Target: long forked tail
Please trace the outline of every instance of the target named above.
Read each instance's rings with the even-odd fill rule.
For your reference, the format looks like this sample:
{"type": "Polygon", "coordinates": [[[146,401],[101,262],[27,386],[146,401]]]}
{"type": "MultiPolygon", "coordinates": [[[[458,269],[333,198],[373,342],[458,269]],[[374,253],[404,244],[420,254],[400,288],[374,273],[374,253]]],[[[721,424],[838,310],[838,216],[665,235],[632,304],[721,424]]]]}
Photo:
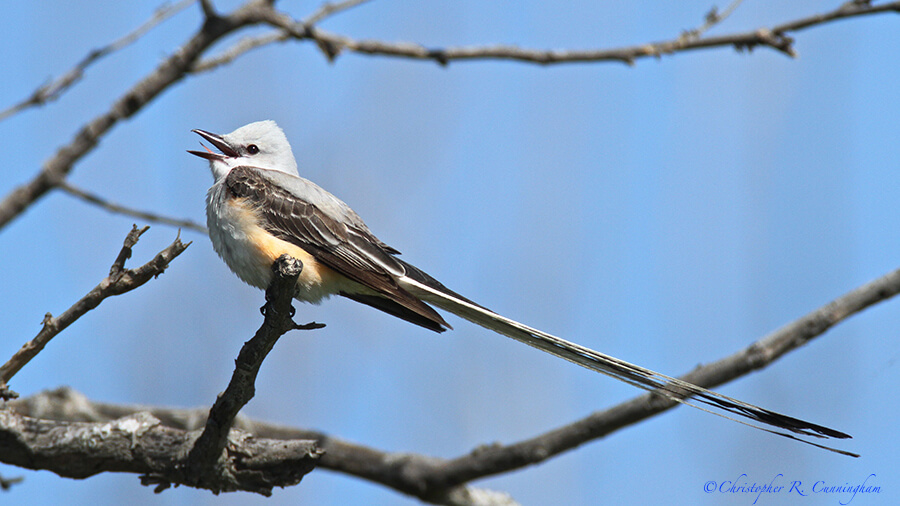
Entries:
{"type": "Polygon", "coordinates": [[[449,290],[444,291],[428,285],[404,275],[399,281],[404,289],[425,301],[488,329],[589,369],[612,377],[645,390],[658,393],[674,401],[762,430],[844,455],[855,457],[860,455],[819,444],[784,432],[760,426],[758,423],[786,430],[805,437],[851,439],[849,434],[765,409],[718,393],[679,379],[667,376],[576,344],[517,322],[480,306],[449,290]],[[752,422],[732,418],[730,414],[748,419],[752,422]]]}

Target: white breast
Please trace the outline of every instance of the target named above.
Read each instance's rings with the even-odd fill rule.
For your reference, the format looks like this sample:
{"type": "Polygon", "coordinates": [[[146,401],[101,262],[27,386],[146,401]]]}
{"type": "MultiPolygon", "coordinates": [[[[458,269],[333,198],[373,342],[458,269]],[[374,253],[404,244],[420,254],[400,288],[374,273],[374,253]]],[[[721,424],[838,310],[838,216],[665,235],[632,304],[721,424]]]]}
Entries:
{"type": "Polygon", "coordinates": [[[262,289],[267,288],[272,276],[271,266],[278,257],[285,253],[301,261],[303,266],[294,297],[300,300],[315,303],[341,291],[357,291],[359,286],[342,275],[316,261],[308,252],[297,246],[275,237],[261,227],[258,213],[241,199],[230,198],[224,184],[217,183],[210,188],[207,197],[207,224],[211,241],[215,250],[235,274],[246,283],[262,289]]]}

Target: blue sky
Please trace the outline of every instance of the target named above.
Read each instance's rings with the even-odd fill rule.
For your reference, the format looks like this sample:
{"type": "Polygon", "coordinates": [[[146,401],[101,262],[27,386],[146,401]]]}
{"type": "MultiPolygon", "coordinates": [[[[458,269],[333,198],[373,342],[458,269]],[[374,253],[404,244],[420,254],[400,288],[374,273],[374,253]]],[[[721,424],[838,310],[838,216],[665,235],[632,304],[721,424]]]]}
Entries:
{"type": "MultiPolygon", "coordinates": [[[[622,64],[531,65],[491,61],[454,63],[445,68],[430,63],[346,54],[329,64],[312,44],[291,42],[258,50],[217,71],[187,78],[114,130],[73,169],[71,182],[109,199],[172,216],[204,221],[204,194],[212,180],[204,163],[184,152],[198,146],[192,127],[223,133],[254,120],[274,119],[285,129],[303,174],[354,206],[378,236],[448,286],[505,315],[626,360],[672,375],[723,357],[850,290],[898,267],[897,127],[900,29],[895,15],[838,22],[797,34],[796,60],[762,48],[748,54],[720,48],[622,64]]],[[[319,306],[297,305],[297,321],[326,321],[327,329],[283,337],[262,369],[256,395],[244,413],[273,422],[316,429],[383,449],[454,458],[485,442],[515,442],[626,400],[640,392],[448,316],[456,330],[438,336],[348,300],[330,300],[319,306]]],[[[874,473],[882,494],[855,498],[853,504],[897,502],[898,490],[895,392],[900,385],[897,301],[888,301],[842,324],[766,369],[718,389],[721,393],[848,432],[855,438],[843,445],[863,458],[842,458],[682,407],[542,464],[474,485],[508,492],[524,504],[666,503],[671,504],[751,504],[752,498],[703,493],[704,483],[737,478],[854,484],[874,473]]],[[[12,381],[12,388],[25,395],[67,384],[98,401],[192,407],[209,405],[227,382],[237,350],[259,325],[262,293],[241,283],[215,255],[206,236],[183,230],[193,245],[160,277],[133,293],[109,300],[58,337],[12,381]]],[[[507,43],[536,48],[612,47],[666,39],[698,24],[712,4],[701,2],[532,2],[375,1],[328,20],[322,27],[354,37],[417,42],[430,46],[507,43]]],[[[133,221],[54,192],[0,232],[1,356],[9,356],[37,332],[44,312],[60,313],[104,277],[133,221]]],[[[146,21],[157,3],[13,2],[1,20],[0,107],[16,102],[96,49],[146,21]]],[[[99,63],[60,101],[0,122],[6,162],[0,195],[31,178],[59,146],[188,38],[202,20],[195,5],[136,43],[99,63]]],[[[132,475],[104,475],[80,482],[0,465],[0,474],[27,478],[5,498],[21,504],[298,504],[416,505],[417,501],[360,480],[320,470],[269,499],[243,494],[214,495],[181,487],[156,496],[132,475]]],[[[766,2],[749,0],[712,34],[752,29],[835,8],[839,2],[766,2]]],[[[142,263],[174,239],[177,230],[155,224],[137,246],[131,265],[142,263]]],[[[315,2],[279,2],[279,8],[303,18],[319,5],[315,2]]],[[[795,504],[792,496],[772,494],[764,504],[795,504]]],[[[847,497],[808,497],[810,504],[833,504],[847,497]]],[[[215,2],[223,11],[238,3],[215,2]]]]}

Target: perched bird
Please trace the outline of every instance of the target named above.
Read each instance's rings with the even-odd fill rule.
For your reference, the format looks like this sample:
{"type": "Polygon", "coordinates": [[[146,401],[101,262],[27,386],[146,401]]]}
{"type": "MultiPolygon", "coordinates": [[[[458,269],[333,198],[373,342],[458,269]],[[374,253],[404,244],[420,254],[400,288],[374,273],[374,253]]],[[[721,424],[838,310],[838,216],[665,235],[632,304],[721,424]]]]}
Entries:
{"type": "MultiPolygon", "coordinates": [[[[223,136],[198,129],[194,131],[220,151],[187,151],[208,161],[215,180],[207,195],[207,222],[213,247],[239,279],[264,290],[272,278],[271,264],[284,253],[301,261],[303,265],[294,296],[298,300],[316,303],[332,295],[344,296],[435,332],[444,332],[450,326],[431,304],[479,325],[569,361],[671,399],[733,420],[722,411],[801,435],[823,438],[850,438],[846,433],[773,412],[586,348],[495,313],[444,286],[434,278],[398,257],[399,251],[379,240],[348,205],[307,179],[300,177],[290,144],[281,129],[272,120],[249,124],[223,136]]],[[[854,455],[747,422],[742,423],[846,455],[854,455]]]]}

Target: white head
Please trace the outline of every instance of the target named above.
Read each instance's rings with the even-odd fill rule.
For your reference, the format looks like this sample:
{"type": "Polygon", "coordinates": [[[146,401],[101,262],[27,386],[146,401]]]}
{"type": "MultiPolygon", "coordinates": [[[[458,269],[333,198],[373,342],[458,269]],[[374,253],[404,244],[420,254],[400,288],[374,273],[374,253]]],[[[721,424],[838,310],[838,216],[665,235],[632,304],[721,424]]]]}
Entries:
{"type": "Polygon", "coordinates": [[[246,125],[228,134],[220,135],[200,130],[192,130],[220,150],[221,154],[213,152],[206,147],[206,151],[187,151],[190,153],[209,160],[210,168],[217,181],[226,176],[231,169],[238,166],[250,166],[273,170],[297,176],[298,170],[289,142],[281,129],[274,121],[266,120],[246,125]]]}

